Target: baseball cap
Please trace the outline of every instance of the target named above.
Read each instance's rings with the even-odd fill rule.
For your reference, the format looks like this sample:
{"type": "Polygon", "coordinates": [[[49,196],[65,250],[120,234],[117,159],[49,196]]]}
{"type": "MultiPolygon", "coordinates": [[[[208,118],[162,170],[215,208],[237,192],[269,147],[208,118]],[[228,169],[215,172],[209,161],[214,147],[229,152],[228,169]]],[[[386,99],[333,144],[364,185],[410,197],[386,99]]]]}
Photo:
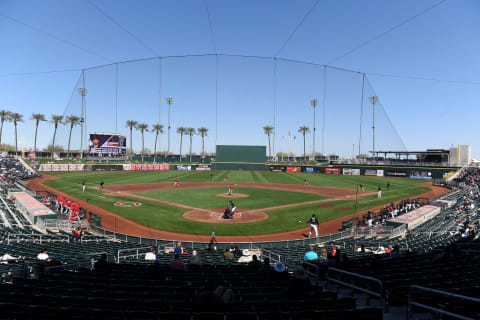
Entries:
{"type": "Polygon", "coordinates": [[[274,266],[274,270],[277,272],[284,272],[285,270],[286,269],[284,264],[280,261],[278,261],[274,266]]]}

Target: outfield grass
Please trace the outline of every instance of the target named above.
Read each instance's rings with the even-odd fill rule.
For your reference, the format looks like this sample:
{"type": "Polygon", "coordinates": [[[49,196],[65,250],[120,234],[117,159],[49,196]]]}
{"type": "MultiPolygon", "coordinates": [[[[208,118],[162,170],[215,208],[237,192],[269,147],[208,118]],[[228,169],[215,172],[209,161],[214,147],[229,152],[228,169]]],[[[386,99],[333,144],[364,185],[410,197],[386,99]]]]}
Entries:
{"type": "Polygon", "coordinates": [[[118,172],[90,172],[86,173],[80,172],[65,173],[61,172],[51,174],[73,183],[80,184],[85,180],[89,186],[97,186],[102,180],[107,185],[144,183],[165,182],[169,182],[173,183],[174,179],[178,178],[180,182],[209,182],[211,173],[213,176],[213,182],[223,183],[225,176],[228,175],[231,182],[279,183],[286,184],[302,184],[306,177],[311,185],[324,186],[331,186],[344,188],[355,189],[358,184],[363,183],[367,191],[377,191],[379,184],[385,191],[387,182],[389,182],[392,190],[404,189],[410,187],[417,188],[416,183],[425,182],[414,179],[361,176],[354,176],[332,175],[301,173],[272,172],[266,171],[171,171],[149,172],[120,171],[118,172]]]}
{"type": "Polygon", "coordinates": [[[326,197],[314,194],[288,191],[238,186],[234,188],[235,193],[247,194],[250,197],[239,198],[233,199],[217,197],[216,194],[222,194],[226,193],[226,186],[221,187],[176,189],[166,190],[157,190],[143,193],[139,193],[140,195],[156,199],[183,204],[199,208],[220,208],[229,206],[228,200],[233,200],[237,207],[243,209],[257,209],[296,203],[325,199],[326,197]]]}
{"type": "MultiPolygon", "coordinates": [[[[256,235],[291,231],[307,226],[306,222],[312,213],[316,213],[321,222],[352,214],[356,211],[365,210],[386,203],[414,196],[427,191],[426,187],[414,185],[422,181],[410,179],[352,176],[338,176],[292,173],[221,171],[212,171],[214,182],[221,182],[223,186],[209,188],[154,191],[146,193],[147,196],[189,205],[188,201],[198,201],[194,206],[211,207],[222,207],[228,202],[226,198],[217,199],[221,205],[217,205],[213,194],[226,192],[223,180],[227,174],[232,182],[249,182],[272,183],[303,184],[303,180],[306,176],[312,185],[332,186],[355,189],[358,183],[364,183],[367,191],[377,191],[378,185],[382,185],[382,200],[373,195],[360,199],[355,210],[355,201],[335,201],[323,203],[337,207],[348,206],[349,210],[335,210],[331,208],[321,208],[320,204],[308,205],[285,209],[272,210],[267,212],[271,217],[263,221],[245,224],[210,224],[192,221],[183,218],[184,209],[141,200],[143,206],[131,208],[116,207],[112,204],[117,201],[139,201],[135,198],[106,196],[99,190],[88,189],[86,194],[81,191],[81,184],[85,179],[89,186],[96,186],[103,180],[106,185],[154,182],[172,182],[176,177],[181,181],[210,181],[210,172],[187,172],[170,171],[166,172],[90,172],[86,175],[82,173],[55,173],[63,179],[46,181],[45,184],[77,198],[88,201],[97,206],[148,227],[174,232],[202,235],[209,235],[213,230],[218,235],[256,235]],[[386,192],[386,182],[390,182],[391,190],[386,192]]],[[[256,191],[250,198],[235,198],[235,203],[241,208],[267,207],[284,204],[288,201],[298,202],[309,201],[311,196],[321,200],[321,196],[287,191],[239,187],[234,191],[244,193],[256,191]]]]}

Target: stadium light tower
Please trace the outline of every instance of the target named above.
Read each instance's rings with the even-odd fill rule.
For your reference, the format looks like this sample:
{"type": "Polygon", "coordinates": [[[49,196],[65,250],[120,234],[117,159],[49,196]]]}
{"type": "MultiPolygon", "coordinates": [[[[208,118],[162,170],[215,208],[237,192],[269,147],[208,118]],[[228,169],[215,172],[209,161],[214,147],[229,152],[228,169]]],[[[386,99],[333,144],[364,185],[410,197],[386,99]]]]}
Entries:
{"type": "Polygon", "coordinates": [[[172,97],[168,97],[167,96],[166,101],[169,107],[168,110],[168,140],[167,153],[167,157],[170,152],[170,145],[171,127],[171,106],[174,102],[174,98],[172,97]]]}
{"type": "Polygon", "coordinates": [[[372,127],[373,137],[373,154],[376,161],[375,150],[375,103],[378,102],[378,96],[373,96],[369,97],[369,99],[372,104],[373,116],[373,123],[372,127]]]}
{"type": "Polygon", "coordinates": [[[313,156],[313,161],[315,161],[315,142],[316,128],[315,113],[316,107],[318,104],[318,99],[316,98],[310,100],[310,103],[313,108],[313,146],[312,150],[313,156]]]}
{"type": "Polygon", "coordinates": [[[81,87],[83,88],[78,88],[78,91],[82,98],[81,107],[81,120],[80,118],[81,126],[81,138],[80,153],[80,157],[83,158],[83,141],[84,135],[83,131],[85,122],[85,97],[87,96],[88,92],[88,88],[81,87]]]}

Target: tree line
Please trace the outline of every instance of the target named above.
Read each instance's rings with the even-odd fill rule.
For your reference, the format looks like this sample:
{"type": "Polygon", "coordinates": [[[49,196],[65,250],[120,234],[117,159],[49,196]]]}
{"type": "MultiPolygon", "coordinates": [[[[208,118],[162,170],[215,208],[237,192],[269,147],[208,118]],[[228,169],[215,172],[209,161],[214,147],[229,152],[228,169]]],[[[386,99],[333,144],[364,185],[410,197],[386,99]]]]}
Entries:
{"type": "MultiPolygon", "coordinates": [[[[267,125],[263,127],[264,133],[268,137],[269,157],[271,160],[271,148],[270,137],[274,130],[274,127],[269,125],[267,125]]],[[[304,161],[306,161],[306,151],[305,142],[306,134],[309,133],[310,133],[310,131],[309,127],[304,125],[305,126],[301,126],[298,130],[298,132],[302,134],[303,136],[304,161]]]]}

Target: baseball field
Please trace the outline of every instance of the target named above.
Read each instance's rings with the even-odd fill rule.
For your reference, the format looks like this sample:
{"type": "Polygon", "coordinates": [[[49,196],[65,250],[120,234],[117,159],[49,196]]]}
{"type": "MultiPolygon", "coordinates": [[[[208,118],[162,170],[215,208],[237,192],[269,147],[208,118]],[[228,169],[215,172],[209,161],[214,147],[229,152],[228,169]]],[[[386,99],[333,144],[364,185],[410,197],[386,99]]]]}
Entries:
{"type": "Polygon", "coordinates": [[[150,230],[158,230],[180,234],[201,235],[209,235],[212,231],[221,236],[248,236],[286,233],[295,231],[297,235],[306,233],[308,220],[314,212],[322,223],[337,221],[336,226],[348,216],[395,201],[432,193],[431,183],[413,179],[380,177],[331,175],[299,173],[250,171],[167,171],[163,172],[89,172],[53,173],[45,176],[36,187],[58,191],[74,199],[78,200],[92,211],[101,213],[103,223],[111,225],[111,217],[120,217],[121,221],[132,221],[132,226],[139,225],[150,230]],[[230,205],[229,200],[234,202],[237,208],[234,220],[226,220],[221,218],[224,208],[230,205]],[[232,197],[227,195],[228,187],[232,185],[234,190],[232,197]],[[382,192],[382,198],[377,198],[377,190],[380,185],[382,192]],[[87,183],[86,193],[82,191],[82,181],[87,183]],[[364,184],[365,192],[357,189],[360,184],[364,184]],[[176,178],[180,184],[174,189],[173,184],[176,178]],[[104,181],[104,189],[100,191],[99,184],[104,181]],[[303,183],[306,177],[309,184],[303,183]],[[391,186],[387,192],[387,183],[391,186]],[[228,182],[223,181],[228,176],[228,182]],[[107,211],[110,215],[104,216],[107,211]]]}

